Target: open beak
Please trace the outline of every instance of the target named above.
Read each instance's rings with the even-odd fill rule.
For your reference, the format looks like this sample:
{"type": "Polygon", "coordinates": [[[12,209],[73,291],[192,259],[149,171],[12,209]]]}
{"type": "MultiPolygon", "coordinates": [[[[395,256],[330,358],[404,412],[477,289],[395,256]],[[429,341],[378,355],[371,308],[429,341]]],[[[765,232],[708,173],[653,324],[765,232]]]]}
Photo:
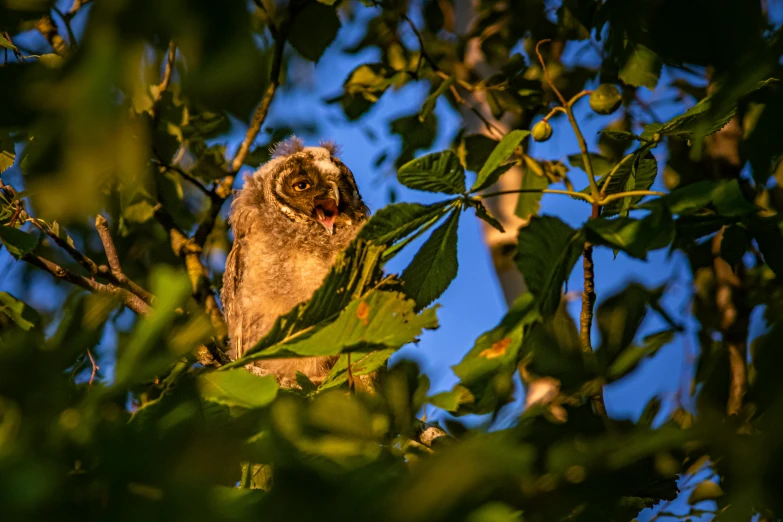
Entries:
{"type": "Polygon", "coordinates": [[[326,197],[319,198],[314,201],[315,205],[315,212],[317,220],[323,225],[329,234],[334,234],[334,226],[339,214],[339,205],[340,201],[339,190],[335,182],[330,182],[331,189],[326,197]]]}

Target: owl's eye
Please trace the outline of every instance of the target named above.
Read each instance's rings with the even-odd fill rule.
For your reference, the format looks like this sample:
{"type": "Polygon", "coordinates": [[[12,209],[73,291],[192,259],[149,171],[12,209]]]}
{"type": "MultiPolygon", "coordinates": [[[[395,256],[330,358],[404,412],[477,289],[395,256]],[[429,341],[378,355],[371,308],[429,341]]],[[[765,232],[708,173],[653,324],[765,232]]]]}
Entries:
{"type": "Polygon", "coordinates": [[[306,181],[298,181],[300,182],[296,182],[293,186],[294,190],[299,191],[303,191],[309,189],[311,186],[310,182],[306,181]]]}

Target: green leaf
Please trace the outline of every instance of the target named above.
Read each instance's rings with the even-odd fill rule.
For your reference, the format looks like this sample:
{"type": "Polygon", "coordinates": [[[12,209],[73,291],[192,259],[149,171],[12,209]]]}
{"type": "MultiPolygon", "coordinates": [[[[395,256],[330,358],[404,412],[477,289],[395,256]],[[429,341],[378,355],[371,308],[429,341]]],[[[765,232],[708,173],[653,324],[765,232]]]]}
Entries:
{"type": "Polygon", "coordinates": [[[457,412],[462,405],[467,404],[471,404],[475,402],[475,398],[469,389],[461,385],[456,385],[452,390],[435,394],[426,398],[426,402],[444,410],[451,412],[457,412]]]}
{"type": "Polygon", "coordinates": [[[39,238],[35,235],[7,225],[0,225],[0,241],[15,258],[20,258],[33,250],[37,245],[39,238]]]}
{"type": "MultiPolygon", "coordinates": [[[[610,159],[598,154],[593,153],[589,153],[590,160],[594,175],[596,178],[600,178],[609,172],[614,165],[610,160],[610,159]]],[[[567,157],[569,164],[573,167],[578,168],[586,172],[583,155],[581,154],[572,154],[567,157]]]]}
{"type": "MultiPolygon", "coordinates": [[[[396,348],[368,351],[355,351],[351,352],[351,369],[354,377],[370,374],[384,367],[389,358],[398,350],[396,348]]],[[[329,374],[318,389],[323,390],[335,387],[347,382],[347,361],[348,359],[347,354],[342,354],[331,370],[329,374]]]]}
{"type": "Polygon", "coordinates": [[[783,159],[783,143],[779,140],[772,140],[768,138],[778,132],[780,122],[783,121],[783,96],[778,95],[766,104],[747,138],[741,142],[741,151],[748,159],[753,171],[753,178],[757,185],[763,186],[778,167],[783,159]]]}
{"type": "Polygon", "coordinates": [[[28,331],[34,327],[40,320],[40,316],[36,310],[25,303],[6,292],[0,292],[0,312],[7,316],[18,326],[24,330],[28,331]]]}
{"type": "Polygon", "coordinates": [[[472,349],[465,355],[460,363],[452,367],[460,382],[450,396],[441,396],[442,404],[462,398],[459,413],[489,413],[508,401],[513,391],[512,376],[515,371],[526,328],[540,319],[534,296],[529,293],[524,293],[514,302],[508,312],[497,326],[481,335],[476,341],[472,349]],[[473,402],[468,402],[468,395],[460,388],[466,388],[474,398],[473,402]]]}
{"type": "Polygon", "coordinates": [[[674,223],[670,213],[665,209],[660,209],[641,219],[635,219],[620,216],[612,219],[600,218],[589,221],[586,225],[587,239],[594,244],[607,246],[617,250],[621,250],[634,257],[641,259],[646,259],[648,251],[663,248],[669,245],[674,238],[674,223]]]}
{"type": "Polygon", "coordinates": [[[277,318],[271,330],[254,346],[246,351],[246,356],[223,367],[243,366],[246,362],[247,357],[279,343],[283,343],[304,330],[335,318],[352,300],[365,294],[367,289],[375,285],[382,278],[382,257],[385,247],[357,238],[347,249],[338,256],[331,270],[320,287],[314,293],[311,299],[294,307],[291,311],[277,318]]]}
{"type": "Polygon", "coordinates": [[[520,228],[517,250],[514,261],[521,272],[530,291],[535,297],[542,313],[545,317],[554,314],[559,305],[562,287],[582,253],[585,239],[583,231],[576,231],[558,218],[549,216],[533,216],[528,226],[520,228]]]}
{"type": "Polygon", "coordinates": [[[653,51],[647,47],[639,43],[630,41],[626,41],[626,47],[623,53],[624,61],[618,73],[618,78],[627,85],[635,87],[645,86],[653,91],[657,85],[661,71],[662,66],[662,62],[659,56],[653,51]]]}
{"type": "Polygon", "coordinates": [[[341,25],[340,21],[335,8],[318,2],[311,2],[304,7],[295,17],[287,39],[297,51],[304,57],[316,63],[336,37],[341,25]]]}
{"type": "Polygon", "coordinates": [[[160,349],[162,342],[179,316],[177,308],[184,307],[185,302],[190,298],[192,290],[188,275],[166,265],[158,265],[151,275],[152,292],[156,297],[155,307],[150,315],[137,322],[127,344],[117,357],[115,377],[115,386],[120,387],[144,381],[151,378],[157,373],[164,370],[177,359],[183,355],[160,349]]]}
{"type": "Polygon", "coordinates": [[[478,173],[487,161],[499,142],[489,137],[482,134],[472,134],[464,137],[460,148],[464,151],[464,162],[468,170],[478,173]]]}
{"type": "Polygon", "coordinates": [[[39,62],[43,65],[49,68],[58,68],[62,67],[66,60],[63,57],[53,53],[47,53],[49,54],[38,55],[37,57],[39,62]]]}
{"type": "Polygon", "coordinates": [[[758,212],[759,208],[745,197],[738,180],[734,179],[727,183],[723,183],[716,186],[713,190],[711,196],[711,202],[719,215],[726,217],[741,217],[758,212]]]}
{"type": "Polygon", "coordinates": [[[15,152],[14,141],[6,134],[0,134],[0,173],[2,173],[14,165],[16,155],[15,152]]]}
{"type": "Polygon", "coordinates": [[[646,139],[652,139],[655,134],[663,136],[675,136],[683,139],[696,140],[713,134],[723,128],[736,114],[737,104],[741,97],[751,93],[769,84],[769,81],[755,83],[741,96],[734,97],[730,103],[724,104],[720,107],[712,107],[713,97],[705,98],[683,114],[676,117],[663,124],[655,123],[646,125],[641,136],[646,139]]]}
{"type": "Polygon", "coordinates": [[[477,200],[470,199],[466,202],[475,210],[477,217],[484,221],[497,230],[502,233],[505,231],[501,223],[490,213],[486,207],[482,202],[477,200]]]}
{"type": "Polygon", "coordinates": [[[710,480],[705,480],[696,486],[691,493],[688,499],[688,504],[692,505],[703,501],[719,499],[724,494],[719,484],[716,483],[710,480]]]}
{"type": "MultiPolygon", "coordinates": [[[[655,157],[647,149],[640,149],[635,157],[619,166],[617,170],[610,180],[605,192],[606,195],[635,190],[649,190],[654,182],[658,169],[655,157]]],[[[641,200],[644,196],[635,196],[613,201],[604,207],[603,216],[627,215],[630,208],[641,200]]],[[[597,181],[599,189],[603,188],[609,173],[597,181]]],[[[589,187],[581,192],[589,193],[589,187]]]]}
{"type": "Polygon", "coordinates": [[[721,217],[728,218],[738,218],[756,213],[760,209],[745,197],[737,179],[726,182],[701,181],[678,188],[666,195],[639,205],[639,208],[652,209],[667,207],[672,214],[683,215],[688,215],[696,213],[708,208],[712,210],[721,217]]]}
{"type": "Polygon", "coordinates": [[[426,191],[453,194],[460,194],[465,192],[464,170],[457,157],[451,150],[429,154],[411,161],[399,168],[397,176],[400,183],[410,188],[426,191]]]}
{"type": "MultiPolygon", "coordinates": [[[[369,101],[375,103],[387,89],[399,81],[400,77],[399,73],[382,63],[367,63],[359,66],[352,71],[344,83],[343,86],[345,93],[349,95],[360,95],[369,101]]],[[[425,117],[420,116],[422,122],[425,117]]]]}
{"type": "Polygon", "coordinates": [[[764,218],[754,216],[746,222],[750,232],[757,243],[760,251],[765,262],[775,274],[779,278],[783,273],[783,235],[781,232],[779,217],[775,216],[764,218]]]}
{"type": "Polygon", "coordinates": [[[419,121],[423,122],[434,109],[439,97],[449,90],[450,86],[454,84],[455,78],[450,77],[442,81],[435,91],[430,94],[423,104],[419,113],[419,121]]]}
{"type": "Polygon", "coordinates": [[[19,50],[18,49],[12,42],[7,39],[1,34],[0,35],[0,47],[2,47],[9,50],[15,51],[19,50]]]}
{"type": "Polygon", "coordinates": [[[527,130],[514,130],[505,135],[492,152],[478,174],[475,182],[471,188],[471,192],[481,190],[495,183],[502,172],[498,169],[512,154],[516,148],[531,132],[527,130]]]}
{"type": "Polygon", "coordinates": [[[621,131],[609,129],[605,129],[601,131],[600,130],[600,134],[610,139],[620,141],[626,141],[641,140],[641,137],[633,133],[626,131],[621,131]]]}
{"type": "Polygon", "coordinates": [[[608,382],[615,381],[631,373],[642,360],[655,354],[664,346],[670,343],[674,337],[674,330],[666,330],[646,336],[641,347],[631,346],[619,352],[613,360],[605,372],[605,376],[608,382]]]}
{"type": "Polygon", "coordinates": [[[200,375],[197,380],[201,396],[204,400],[231,407],[239,407],[247,409],[261,408],[270,405],[277,395],[278,387],[275,377],[270,375],[261,377],[252,374],[243,368],[219,372],[214,371],[200,375]]]}
{"type": "Polygon", "coordinates": [[[399,203],[388,205],[375,213],[360,231],[358,237],[378,245],[390,245],[409,235],[428,222],[438,220],[447,213],[450,200],[429,205],[423,205],[415,203],[399,203]]]}
{"type": "MultiPolygon", "coordinates": [[[[518,199],[515,214],[525,221],[534,215],[538,215],[540,203],[543,196],[543,192],[532,192],[530,193],[520,193],[518,199]]],[[[521,189],[524,190],[542,190],[548,188],[549,184],[549,180],[544,176],[538,176],[531,168],[527,168],[523,171],[521,189]]]]}
{"type": "MultiPolygon", "coordinates": [[[[257,347],[240,359],[243,364],[265,358],[336,355],[346,351],[396,349],[414,340],[425,329],[433,329],[437,327],[437,318],[434,309],[429,309],[419,314],[415,313],[416,302],[397,292],[374,290],[365,296],[350,303],[333,322],[320,324],[298,336],[294,336],[279,343],[259,351],[257,347]]],[[[236,362],[231,366],[237,366],[236,362]]]]}
{"type": "Polygon", "coordinates": [[[457,274],[458,269],[457,250],[457,232],[460,214],[458,209],[452,212],[445,222],[436,229],[414,257],[411,263],[403,272],[401,276],[404,292],[416,302],[417,309],[422,309],[440,296],[448,287],[457,274]]]}
{"type": "MultiPolygon", "coordinates": [[[[597,307],[596,314],[596,320],[601,336],[601,344],[595,353],[602,368],[607,369],[611,368],[622,352],[632,344],[638,330],[650,307],[659,308],[658,302],[661,291],[651,291],[639,284],[632,283],[618,293],[608,298],[597,307]]],[[[625,357],[629,360],[623,363],[622,368],[628,368],[628,361],[639,361],[644,355],[639,356],[637,360],[629,354],[625,357]]],[[[620,373],[610,373],[614,377],[620,373]]]]}

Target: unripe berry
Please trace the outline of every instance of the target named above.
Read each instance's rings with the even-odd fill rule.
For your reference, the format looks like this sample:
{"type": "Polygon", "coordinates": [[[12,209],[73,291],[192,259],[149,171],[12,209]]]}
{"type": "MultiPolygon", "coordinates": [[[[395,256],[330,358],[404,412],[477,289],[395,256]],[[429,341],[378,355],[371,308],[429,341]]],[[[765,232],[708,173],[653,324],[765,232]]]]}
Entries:
{"type": "Polygon", "coordinates": [[[618,89],[613,85],[609,84],[602,84],[590,94],[590,106],[598,114],[606,115],[614,113],[619,107],[622,101],[622,96],[618,89]]]}
{"type": "Polygon", "coordinates": [[[546,120],[541,120],[533,127],[532,132],[532,136],[534,140],[538,142],[542,142],[546,141],[551,137],[553,132],[550,124],[546,120]]]}

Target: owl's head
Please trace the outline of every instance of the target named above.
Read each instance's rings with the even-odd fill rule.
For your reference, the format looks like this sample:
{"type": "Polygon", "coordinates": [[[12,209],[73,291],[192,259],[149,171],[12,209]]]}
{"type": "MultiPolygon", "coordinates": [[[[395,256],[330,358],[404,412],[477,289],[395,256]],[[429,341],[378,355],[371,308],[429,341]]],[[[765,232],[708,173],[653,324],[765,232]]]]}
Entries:
{"type": "Polygon", "coordinates": [[[319,147],[305,147],[301,139],[292,137],[273,148],[272,159],[258,170],[252,177],[252,185],[262,189],[264,202],[272,205],[292,220],[302,223],[316,223],[323,227],[325,233],[333,234],[342,227],[354,225],[366,218],[368,211],[360,196],[353,174],[336,156],[336,145],[322,142],[319,147]]]}

